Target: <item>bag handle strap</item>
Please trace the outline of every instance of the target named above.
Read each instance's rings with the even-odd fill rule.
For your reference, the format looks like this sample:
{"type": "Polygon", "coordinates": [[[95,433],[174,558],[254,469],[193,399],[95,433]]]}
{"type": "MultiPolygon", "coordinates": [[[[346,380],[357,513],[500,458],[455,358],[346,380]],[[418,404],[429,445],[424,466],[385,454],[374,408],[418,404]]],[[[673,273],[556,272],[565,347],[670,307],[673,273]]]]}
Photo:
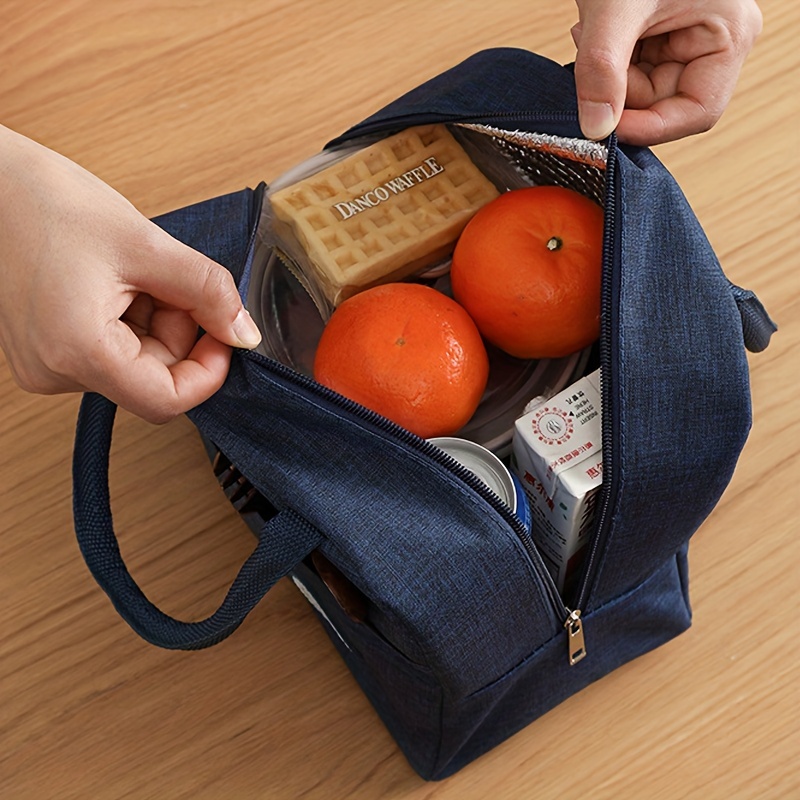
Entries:
{"type": "Polygon", "coordinates": [[[777,330],[777,326],[769,316],[763,305],[754,293],[731,283],[732,292],[741,318],[745,347],[753,353],[761,352],[768,346],[771,337],[777,330]]]}
{"type": "Polygon", "coordinates": [[[255,549],[242,566],[218,610],[206,619],[198,622],[183,622],[164,613],[149,601],[130,574],[122,558],[113,526],[109,495],[108,474],[112,431],[117,406],[98,394],[85,394],[79,412],[73,463],[73,510],[78,543],[89,570],[127,623],[141,636],[152,644],[169,649],[200,649],[218,643],[234,632],[270,588],[321,543],[323,534],[290,509],[281,511],[265,523],[255,549]]]}

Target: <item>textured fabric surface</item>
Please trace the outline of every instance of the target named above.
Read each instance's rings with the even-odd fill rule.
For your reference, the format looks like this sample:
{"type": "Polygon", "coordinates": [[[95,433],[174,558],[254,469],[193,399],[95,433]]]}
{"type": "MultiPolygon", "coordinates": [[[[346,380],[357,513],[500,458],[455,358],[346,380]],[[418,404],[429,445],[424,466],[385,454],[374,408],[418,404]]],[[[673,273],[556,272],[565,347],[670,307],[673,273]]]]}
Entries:
{"type": "Polygon", "coordinates": [[[228,381],[215,396],[189,414],[197,426],[278,508],[292,507],[325,535],[322,551],[385,614],[402,622],[410,641],[404,645],[422,652],[448,692],[469,692],[484,684],[497,669],[508,670],[528,654],[535,643],[561,629],[516,535],[488,504],[452,475],[408,444],[322,400],[316,393],[268,371],[265,358],[241,352],[234,361],[228,381]],[[504,609],[500,614],[486,614],[486,608],[504,609]]]}
{"type": "Polygon", "coordinates": [[[393,127],[464,118],[505,129],[513,119],[512,129],[542,131],[542,122],[547,124],[547,133],[564,136],[581,137],[577,116],[577,104],[574,81],[570,70],[536,54],[513,48],[496,48],[477,53],[458,65],[405,94],[331,142],[329,146],[387,124],[393,127]]]}
{"type": "Polygon", "coordinates": [[[614,268],[616,312],[611,316],[613,369],[603,382],[612,394],[613,458],[618,487],[612,525],[598,566],[589,607],[605,602],[639,582],[685,542],[708,515],[728,483],[750,428],[749,374],[743,343],[742,324],[732,291],[699,224],[678,186],[653,154],[640,148],[618,153],[615,194],[618,237],[614,268]]]}
{"type": "Polygon", "coordinates": [[[302,565],[295,571],[299,581],[315,598],[325,615],[318,617],[327,633],[414,769],[425,778],[437,780],[449,776],[608,672],[675,637],[689,627],[692,616],[684,590],[686,582],[686,555],[684,549],[654,572],[643,584],[586,616],[587,648],[591,655],[573,667],[567,663],[564,635],[553,635],[510,671],[497,673],[495,680],[469,695],[449,696],[426,665],[414,662],[365,624],[357,624],[347,617],[314,572],[302,565]]]}
{"type": "Polygon", "coordinates": [[[177,239],[190,246],[229,269],[238,281],[244,268],[260,206],[260,190],[247,189],[214,198],[157,217],[152,220],[177,239]]]}

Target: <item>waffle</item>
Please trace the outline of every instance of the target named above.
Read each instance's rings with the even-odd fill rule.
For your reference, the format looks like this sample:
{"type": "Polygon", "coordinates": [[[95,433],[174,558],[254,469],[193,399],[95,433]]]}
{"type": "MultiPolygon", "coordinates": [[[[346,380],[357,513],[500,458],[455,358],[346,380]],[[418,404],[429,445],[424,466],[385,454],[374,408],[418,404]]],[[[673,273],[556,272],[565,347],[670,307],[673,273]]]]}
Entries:
{"type": "Polygon", "coordinates": [[[276,221],[276,234],[296,240],[313,272],[313,278],[333,305],[370,286],[405,277],[448,256],[465,225],[478,209],[499,194],[493,184],[480,172],[443,124],[411,128],[386,138],[293,185],[275,192],[270,198],[276,221]]]}

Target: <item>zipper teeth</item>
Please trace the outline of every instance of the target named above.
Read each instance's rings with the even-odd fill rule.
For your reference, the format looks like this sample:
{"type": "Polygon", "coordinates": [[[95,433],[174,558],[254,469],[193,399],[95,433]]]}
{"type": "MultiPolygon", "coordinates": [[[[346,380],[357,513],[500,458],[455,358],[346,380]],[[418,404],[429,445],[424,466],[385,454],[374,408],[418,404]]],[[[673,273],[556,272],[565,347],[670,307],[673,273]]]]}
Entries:
{"type": "Polygon", "coordinates": [[[591,587],[601,542],[605,537],[609,523],[609,514],[615,481],[614,477],[612,408],[613,366],[611,341],[612,337],[611,327],[616,314],[613,303],[615,294],[613,262],[616,243],[615,207],[617,194],[614,175],[616,166],[616,135],[612,134],[609,143],[606,173],[606,221],[603,239],[603,279],[601,295],[601,305],[603,316],[599,351],[601,390],[601,417],[603,421],[601,437],[602,445],[604,481],[601,491],[602,498],[590,549],[586,561],[578,593],[575,600],[575,608],[584,609],[591,587]]]}
{"type": "Polygon", "coordinates": [[[244,356],[253,360],[269,371],[283,379],[326,400],[347,413],[375,427],[430,458],[457,477],[489,504],[513,530],[547,589],[550,602],[557,617],[563,622],[569,614],[549,574],[543,564],[529,532],[518,517],[505,502],[470,470],[435,445],[371,410],[331,390],[308,377],[276,361],[256,352],[242,351],[244,356]]]}

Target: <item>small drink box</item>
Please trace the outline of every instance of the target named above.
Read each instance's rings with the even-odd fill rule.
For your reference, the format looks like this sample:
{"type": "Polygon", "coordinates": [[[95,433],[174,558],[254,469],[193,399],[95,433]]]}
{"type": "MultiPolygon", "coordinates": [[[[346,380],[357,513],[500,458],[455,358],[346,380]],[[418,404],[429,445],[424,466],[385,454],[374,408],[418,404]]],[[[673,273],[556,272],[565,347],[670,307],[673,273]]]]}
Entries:
{"type": "Polygon", "coordinates": [[[525,414],[516,421],[513,442],[513,468],[521,482],[531,508],[533,538],[560,592],[567,595],[577,577],[593,522],[598,490],[602,482],[601,414],[599,374],[599,369],[581,379],[550,399],[528,408],[525,414]]]}

